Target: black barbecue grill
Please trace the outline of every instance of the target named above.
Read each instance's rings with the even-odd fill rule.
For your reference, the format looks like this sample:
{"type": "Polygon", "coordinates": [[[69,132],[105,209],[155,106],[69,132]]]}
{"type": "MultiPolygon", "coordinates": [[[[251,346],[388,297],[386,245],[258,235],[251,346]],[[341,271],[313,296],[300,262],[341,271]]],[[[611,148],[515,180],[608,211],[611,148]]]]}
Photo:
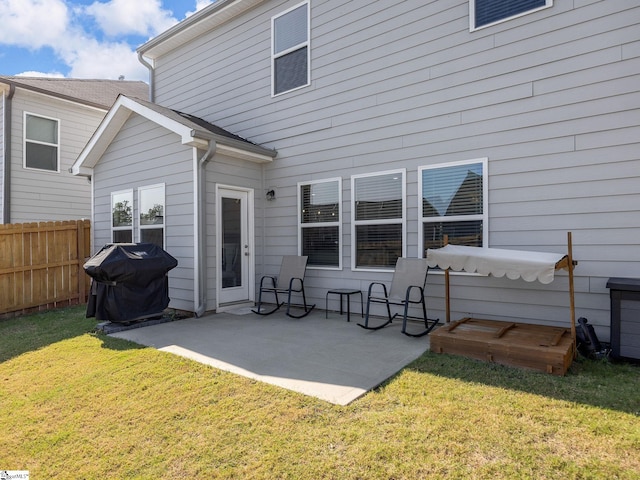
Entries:
{"type": "Polygon", "coordinates": [[[148,243],[106,245],[84,264],[84,270],[92,279],[91,290],[88,301],[86,316],[117,323],[129,323],[148,318],[160,316],[169,305],[168,284],[168,272],[177,266],[177,260],[157,245],[148,243]]]}

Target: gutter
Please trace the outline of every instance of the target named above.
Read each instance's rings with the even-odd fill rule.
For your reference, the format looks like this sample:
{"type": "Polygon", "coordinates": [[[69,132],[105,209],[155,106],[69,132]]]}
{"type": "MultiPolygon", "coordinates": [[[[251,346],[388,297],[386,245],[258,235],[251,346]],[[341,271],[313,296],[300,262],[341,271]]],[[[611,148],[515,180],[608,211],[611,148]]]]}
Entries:
{"type": "Polygon", "coordinates": [[[154,66],[150,63],[145,60],[142,52],[138,52],[138,59],[140,63],[148,69],[149,73],[149,101],[153,103],[155,100],[155,73],[154,66]]]}
{"type": "Polygon", "coordinates": [[[6,99],[3,111],[5,116],[4,121],[4,160],[3,164],[4,168],[3,177],[3,211],[2,222],[6,224],[10,223],[11,217],[10,213],[11,199],[11,184],[10,180],[11,174],[11,152],[12,108],[12,99],[15,93],[16,88],[13,83],[9,83],[9,93],[6,99]]]}
{"type": "Polygon", "coordinates": [[[206,165],[212,158],[216,150],[217,145],[215,141],[210,141],[208,149],[202,157],[198,158],[197,154],[198,150],[194,146],[194,262],[194,312],[197,318],[201,316],[207,311],[206,298],[206,230],[205,225],[206,217],[205,207],[206,181],[204,177],[204,173],[206,165]]]}

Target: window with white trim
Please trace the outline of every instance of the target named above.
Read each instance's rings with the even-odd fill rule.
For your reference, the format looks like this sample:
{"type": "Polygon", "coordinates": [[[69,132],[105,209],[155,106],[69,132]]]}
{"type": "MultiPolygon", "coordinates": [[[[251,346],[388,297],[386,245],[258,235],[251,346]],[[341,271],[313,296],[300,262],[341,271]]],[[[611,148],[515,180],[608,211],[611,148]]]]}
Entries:
{"type": "Polygon", "coordinates": [[[43,170],[54,172],[59,172],[59,120],[36,115],[24,112],[24,168],[43,170]]]}
{"type": "Polygon", "coordinates": [[[488,242],[488,217],[487,158],[466,161],[419,167],[419,211],[422,232],[420,236],[419,245],[422,256],[426,256],[426,250],[430,248],[439,248],[444,245],[445,235],[449,244],[484,247],[488,242]]]}
{"type": "Polygon", "coordinates": [[[470,28],[472,31],[483,27],[491,25],[513,18],[537,11],[541,9],[553,6],[553,0],[470,0],[470,28]]]}
{"type": "Polygon", "coordinates": [[[342,268],[341,216],[342,194],[342,178],[324,180],[298,183],[299,198],[298,202],[299,220],[299,253],[308,257],[308,265],[311,267],[342,268]]]}
{"type": "Polygon", "coordinates": [[[112,243],[133,243],[133,189],[111,193],[111,203],[112,215],[111,228],[112,232],[111,239],[112,243]]]}
{"type": "Polygon", "coordinates": [[[309,8],[309,2],[304,2],[272,18],[272,95],[277,95],[292,90],[309,85],[310,81],[309,41],[310,35],[309,8]]]}
{"type": "Polygon", "coordinates": [[[396,170],[363,175],[355,175],[351,177],[352,202],[353,219],[352,224],[352,269],[392,269],[395,265],[398,257],[405,256],[406,248],[405,191],[405,181],[406,169],[396,170]]]}
{"type": "Polygon", "coordinates": [[[165,184],[154,185],[139,187],[138,191],[139,203],[138,201],[139,217],[139,241],[142,243],[152,243],[164,248],[165,224],[164,218],[165,212],[165,184]]]}

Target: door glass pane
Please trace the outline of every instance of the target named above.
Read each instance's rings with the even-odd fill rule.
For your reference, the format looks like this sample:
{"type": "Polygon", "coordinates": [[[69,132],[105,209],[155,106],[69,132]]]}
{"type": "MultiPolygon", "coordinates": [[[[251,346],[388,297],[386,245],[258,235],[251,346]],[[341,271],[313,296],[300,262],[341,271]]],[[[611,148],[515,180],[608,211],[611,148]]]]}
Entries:
{"type": "Polygon", "coordinates": [[[242,285],[242,270],[241,266],[242,262],[241,227],[241,199],[223,197],[221,206],[222,212],[222,240],[223,244],[221,260],[222,288],[228,288],[242,285]]]}

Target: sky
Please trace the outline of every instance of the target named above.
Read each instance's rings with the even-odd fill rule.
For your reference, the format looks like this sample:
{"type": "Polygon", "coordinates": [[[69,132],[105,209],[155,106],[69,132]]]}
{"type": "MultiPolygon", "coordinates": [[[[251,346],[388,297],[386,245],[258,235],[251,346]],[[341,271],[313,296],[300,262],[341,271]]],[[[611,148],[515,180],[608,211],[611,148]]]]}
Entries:
{"type": "Polygon", "coordinates": [[[105,79],[117,79],[122,75],[127,80],[139,80],[148,81],[148,71],[138,60],[135,48],[216,0],[0,0],[0,75],[105,79]]]}

